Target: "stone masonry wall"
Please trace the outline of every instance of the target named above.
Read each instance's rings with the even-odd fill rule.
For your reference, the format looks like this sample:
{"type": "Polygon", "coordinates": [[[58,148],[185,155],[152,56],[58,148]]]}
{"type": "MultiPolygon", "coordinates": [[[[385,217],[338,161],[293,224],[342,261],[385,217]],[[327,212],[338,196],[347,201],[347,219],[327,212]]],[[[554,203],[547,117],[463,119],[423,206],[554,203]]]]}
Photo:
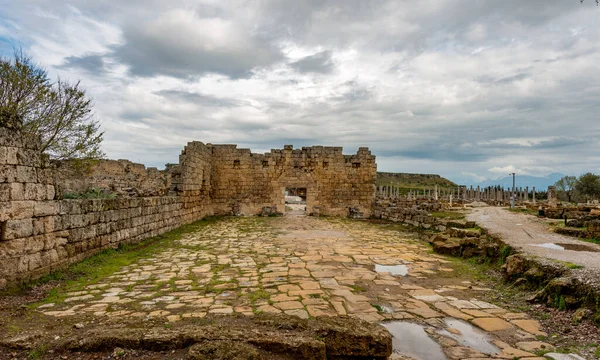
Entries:
{"type": "Polygon", "coordinates": [[[216,214],[235,212],[242,214],[257,214],[264,206],[276,206],[279,212],[285,212],[284,192],[287,187],[307,188],[307,212],[335,216],[348,216],[351,208],[356,208],[369,217],[375,194],[376,167],[375,158],[367,148],[360,148],[356,155],[342,155],[342,147],[329,147],[317,146],[295,149],[290,145],[286,145],[283,150],[273,150],[265,154],[254,154],[248,149],[239,149],[234,145],[206,145],[212,149],[212,181],[211,198],[216,214]]]}
{"type": "Polygon", "coordinates": [[[171,177],[166,171],[151,167],[147,168],[142,164],[134,163],[128,160],[100,160],[90,166],[81,166],[69,161],[57,161],[52,164],[56,171],[56,185],[61,188],[61,193],[83,193],[92,188],[98,188],[117,193],[121,197],[142,197],[167,195],[171,185],[171,177]]]}
{"type": "MultiPolygon", "coordinates": [[[[36,278],[64,266],[81,260],[107,248],[114,248],[123,243],[135,243],[211,215],[259,214],[264,206],[275,207],[281,212],[285,211],[284,193],[286,187],[302,187],[307,189],[307,207],[309,211],[326,215],[348,216],[352,208],[370,217],[375,194],[376,165],[374,157],[367,148],[360,148],[356,155],[342,155],[342,148],[318,146],[294,150],[291,146],[265,154],[252,154],[248,149],[239,149],[234,145],[214,145],[191,141],[181,152],[179,164],[171,168],[169,196],[127,197],[112,199],[60,199],[53,170],[47,157],[41,153],[39,139],[27,136],[14,129],[0,127],[0,288],[12,283],[36,278]]],[[[106,178],[107,182],[121,181],[127,173],[142,177],[150,171],[127,161],[107,161],[102,166],[112,178],[106,178]]]]}
{"type": "Polygon", "coordinates": [[[74,200],[57,200],[52,173],[47,159],[39,150],[39,140],[21,134],[15,130],[0,127],[0,289],[8,284],[38,277],[51,271],[83,259],[103,249],[117,246],[121,243],[134,243],[165,232],[213,213],[209,202],[198,197],[180,196],[169,196],[141,198],[74,200]]]}
{"type": "Polygon", "coordinates": [[[406,224],[417,227],[429,229],[431,228],[441,231],[445,231],[448,226],[447,222],[432,216],[431,212],[442,210],[442,203],[435,202],[401,199],[377,198],[374,204],[372,216],[378,218],[406,224]]]}

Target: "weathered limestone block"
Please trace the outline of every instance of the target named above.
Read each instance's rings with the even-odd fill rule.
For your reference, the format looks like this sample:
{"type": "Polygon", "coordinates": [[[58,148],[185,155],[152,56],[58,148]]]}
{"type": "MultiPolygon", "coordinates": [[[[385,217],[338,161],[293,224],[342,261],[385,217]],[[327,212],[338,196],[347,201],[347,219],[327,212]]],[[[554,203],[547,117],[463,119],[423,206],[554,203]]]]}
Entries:
{"type": "Polygon", "coordinates": [[[42,216],[57,215],[60,211],[60,206],[59,202],[55,201],[39,201],[34,203],[34,216],[38,217],[42,216]]]}
{"type": "Polygon", "coordinates": [[[30,217],[26,219],[14,220],[7,220],[4,224],[2,230],[2,236],[1,240],[9,240],[31,236],[33,235],[33,221],[30,217]]]}
{"type": "Polygon", "coordinates": [[[25,200],[33,200],[40,201],[47,200],[47,190],[45,185],[37,183],[26,183],[24,190],[24,196],[25,200]]]}

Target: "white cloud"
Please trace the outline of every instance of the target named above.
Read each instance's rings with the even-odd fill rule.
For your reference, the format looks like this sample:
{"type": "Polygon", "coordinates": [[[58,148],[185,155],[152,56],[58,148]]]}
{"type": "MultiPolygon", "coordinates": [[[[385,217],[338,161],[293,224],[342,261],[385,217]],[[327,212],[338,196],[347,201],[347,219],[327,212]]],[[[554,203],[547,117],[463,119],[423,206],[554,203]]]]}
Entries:
{"type": "Polygon", "coordinates": [[[187,141],[238,143],[257,151],[292,143],[296,145],[342,145],[351,153],[359,146],[369,146],[378,157],[379,170],[436,173],[463,181],[476,181],[512,173],[542,175],[552,172],[577,173],[600,170],[600,126],[597,121],[600,72],[598,8],[585,3],[510,0],[490,2],[463,0],[387,1],[368,3],[359,0],[310,2],[284,1],[244,2],[232,1],[134,1],[125,3],[76,0],[68,7],[48,1],[35,0],[27,4],[16,2],[7,7],[0,25],[0,34],[6,37],[6,28],[20,28],[15,38],[54,74],[73,79],[80,78],[93,98],[106,135],[105,149],[111,158],[128,158],[155,166],[174,161],[187,141]]]}
{"type": "Polygon", "coordinates": [[[487,180],[488,178],[484,176],[481,176],[475,173],[469,172],[463,172],[460,174],[470,178],[476,182],[481,182],[487,180]]]}

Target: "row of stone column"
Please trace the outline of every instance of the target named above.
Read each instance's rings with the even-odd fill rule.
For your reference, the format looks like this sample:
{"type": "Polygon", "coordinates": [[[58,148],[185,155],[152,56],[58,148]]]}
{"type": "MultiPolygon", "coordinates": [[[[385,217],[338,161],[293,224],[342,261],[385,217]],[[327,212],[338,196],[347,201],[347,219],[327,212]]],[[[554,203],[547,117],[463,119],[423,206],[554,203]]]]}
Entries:
{"type": "Polygon", "coordinates": [[[409,190],[409,192],[405,194],[401,194],[401,188],[397,185],[384,185],[377,187],[377,195],[378,197],[395,199],[400,198],[412,199],[421,198],[425,198],[437,200],[441,197],[449,196],[450,192],[446,190],[439,190],[437,185],[432,189],[423,188],[422,190],[416,189],[409,190]]]}
{"type": "MultiPolygon", "coordinates": [[[[446,200],[450,201],[454,200],[475,201],[510,201],[512,193],[512,189],[508,189],[492,187],[482,188],[478,186],[474,189],[472,185],[469,189],[463,185],[459,186],[455,189],[439,189],[436,184],[432,190],[426,188],[409,190],[408,193],[402,194],[400,186],[392,184],[390,185],[377,186],[377,197],[390,198],[394,199],[403,198],[411,200],[413,199],[422,198],[437,200],[446,200]]],[[[516,202],[524,202],[531,201],[536,204],[536,191],[534,186],[530,192],[528,187],[515,188],[514,194],[516,202]]]]}
{"type": "MultiPolygon", "coordinates": [[[[478,186],[476,188],[463,186],[458,186],[458,199],[478,201],[486,201],[490,200],[495,201],[510,201],[511,197],[513,193],[512,189],[508,189],[492,187],[483,188],[483,189],[478,186]]],[[[530,193],[528,186],[524,188],[522,187],[515,188],[514,193],[515,201],[525,202],[530,201],[536,202],[535,194],[536,194],[535,186],[530,193]]]]}

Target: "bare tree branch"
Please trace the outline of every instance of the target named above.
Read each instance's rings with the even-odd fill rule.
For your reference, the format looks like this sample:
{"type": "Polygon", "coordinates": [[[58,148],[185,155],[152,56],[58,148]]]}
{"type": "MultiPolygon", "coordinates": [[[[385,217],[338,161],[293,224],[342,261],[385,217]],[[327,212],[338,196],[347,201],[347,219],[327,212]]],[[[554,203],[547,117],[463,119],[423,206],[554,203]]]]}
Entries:
{"type": "Polygon", "coordinates": [[[100,130],[100,123],[94,118],[93,105],[79,81],[73,84],[60,80],[55,83],[51,82],[45,69],[34,63],[30,57],[17,48],[14,53],[14,59],[0,59],[0,116],[0,121],[4,122],[3,118],[10,119],[18,119],[24,131],[39,135],[42,140],[42,149],[56,159],[79,158],[96,159],[105,156],[100,147],[103,134],[100,130]]]}

